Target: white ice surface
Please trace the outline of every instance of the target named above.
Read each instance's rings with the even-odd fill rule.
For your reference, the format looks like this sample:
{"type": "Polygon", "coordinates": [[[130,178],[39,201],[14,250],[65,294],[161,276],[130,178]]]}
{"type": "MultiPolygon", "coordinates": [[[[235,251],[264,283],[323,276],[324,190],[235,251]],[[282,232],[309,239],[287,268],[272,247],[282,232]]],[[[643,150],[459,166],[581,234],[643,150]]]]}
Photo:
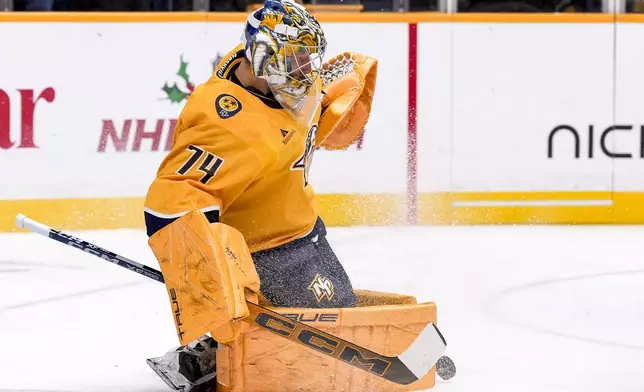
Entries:
{"type": "MultiPolygon", "coordinates": [[[[448,354],[457,364],[457,376],[449,382],[437,381],[436,392],[593,392],[644,392],[644,227],[606,227],[516,226],[482,227],[458,227],[330,228],[329,238],[357,288],[414,294],[422,301],[437,301],[440,327],[448,342],[448,354]]],[[[146,357],[160,355],[177,344],[164,286],[99,259],[35,234],[0,234],[0,392],[13,391],[136,392],[169,390],[145,364],[146,357]]],[[[127,257],[158,268],[143,231],[123,230],[74,233],[127,257]]]]}

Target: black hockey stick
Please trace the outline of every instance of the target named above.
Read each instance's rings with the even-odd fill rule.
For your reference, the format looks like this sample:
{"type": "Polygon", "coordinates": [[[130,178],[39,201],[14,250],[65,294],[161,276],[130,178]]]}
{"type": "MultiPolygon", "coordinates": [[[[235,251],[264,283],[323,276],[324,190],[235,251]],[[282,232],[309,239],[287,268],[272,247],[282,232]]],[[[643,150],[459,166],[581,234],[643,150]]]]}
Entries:
{"type": "MultiPolygon", "coordinates": [[[[446,342],[437,327],[432,323],[424,329],[404,353],[396,357],[385,356],[349,342],[330,334],[294,320],[253,303],[247,302],[251,314],[249,318],[262,328],[298,344],[303,345],[320,353],[334,358],[397,384],[408,385],[423,377],[437,362],[446,348],[446,342]]],[[[143,265],[91,243],[52,228],[28,218],[19,213],[16,217],[16,225],[78,249],[108,261],[159,282],[165,283],[162,273],[156,269],[143,265]]]]}

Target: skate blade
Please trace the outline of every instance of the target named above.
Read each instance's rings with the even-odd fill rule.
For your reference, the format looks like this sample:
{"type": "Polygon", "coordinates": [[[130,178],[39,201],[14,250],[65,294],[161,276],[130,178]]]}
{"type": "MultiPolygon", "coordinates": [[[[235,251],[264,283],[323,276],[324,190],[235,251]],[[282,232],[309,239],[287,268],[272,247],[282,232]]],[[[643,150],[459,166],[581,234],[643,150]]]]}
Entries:
{"type": "Polygon", "coordinates": [[[151,358],[146,360],[146,362],[150,367],[168,386],[170,388],[175,391],[182,392],[184,391],[184,387],[175,385],[158,365],[160,364],[154,360],[158,359],[160,358],[151,358]]]}

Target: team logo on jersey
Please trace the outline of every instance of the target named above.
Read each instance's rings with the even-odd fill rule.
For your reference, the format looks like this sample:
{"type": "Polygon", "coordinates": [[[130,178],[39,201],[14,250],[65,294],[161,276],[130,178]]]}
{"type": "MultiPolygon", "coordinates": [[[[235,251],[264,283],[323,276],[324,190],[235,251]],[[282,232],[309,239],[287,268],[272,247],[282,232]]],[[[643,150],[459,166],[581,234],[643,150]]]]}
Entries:
{"type": "Polygon", "coordinates": [[[320,275],[321,274],[317,274],[309,286],[307,290],[311,291],[316,298],[317,302],[319,303],[325,298],[330,302],[335,295],[333,282],[329,279],[320,275]]]}
{"type": "Polygon", "coordinates": [[[316,132],[318,128],[317,124],[311,127],[307,136],[303,155],[292,165],[291,170],[302,169],[304,173],[304,187],[307,188],[309,181],[309,175],[315,149],[316,137],[316,132]]]}
{"type": "Polygon", "coordinates": [[[218,115],[223,119],[229,118],[237,114],[242,108],[241,103],[234,97],[228,94],[220,94],[215,101],[215,105],[217,110],[218,115]]]}

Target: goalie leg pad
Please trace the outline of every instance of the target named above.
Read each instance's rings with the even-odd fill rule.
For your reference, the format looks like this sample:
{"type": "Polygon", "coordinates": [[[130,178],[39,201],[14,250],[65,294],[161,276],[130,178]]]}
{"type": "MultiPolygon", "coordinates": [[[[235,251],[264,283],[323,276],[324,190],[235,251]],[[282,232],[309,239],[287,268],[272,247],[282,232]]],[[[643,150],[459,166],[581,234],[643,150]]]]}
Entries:
{"type": "Polygon", "coordinates": [[[243,327],[245,323],[235,321],[245,318],[250,313],[246,304],[246,290],[257,293],[260,287],[260,282],[247,246],[242,234],[234,228],[221,223],[209,223],[203,212],[193,211],[170,223],[150,237],[149,244],[158,260],[164,276],[180,344],[185,345],[208,333],[219,343],[226,343],[235,339],[243,327]]]}
{"type": "MultiPolygon", "coordinates": [[[[414,383],[405,386],[396,384],[301,345],[296,345],[265,329],[254,327],[240,334],[238,339],[228,345],[220,347],[217,353],[217,392],[286,392],[291,391],[304,392],[387,392],[425,390],[434,387],[435,373],[434,369],[414,383]]],[[[292,319],[325,331],[374,351],[390,356],[400,355],[407,350],[430,322],[436,323],[436,305],[432,303],[417,304],[414,297],[395,294],[364,291],[357,291],[357,306],[352,308],[323,309],[305,308],[271,308],[292,319]]],[[[353,360],[362,363],[366,369],[379,365],[369,358],[357,358],[353,360]]],[[[314,340],[312,344],[324,344],[314,340]]]]}

